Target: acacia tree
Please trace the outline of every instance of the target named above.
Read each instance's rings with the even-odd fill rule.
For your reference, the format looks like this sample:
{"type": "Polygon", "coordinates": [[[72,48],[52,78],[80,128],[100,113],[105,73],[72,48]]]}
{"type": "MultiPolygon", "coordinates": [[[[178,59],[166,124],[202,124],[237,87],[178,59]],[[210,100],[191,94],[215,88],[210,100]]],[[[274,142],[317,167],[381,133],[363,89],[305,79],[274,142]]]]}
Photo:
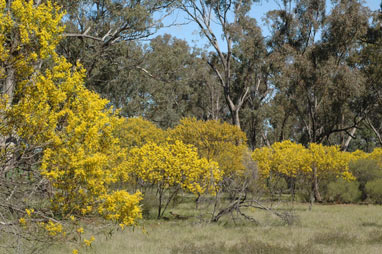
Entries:
{"type": "MultiPolygon", "coordinates": [[[[210,161],[216,161],[222,174],[222,179],[219,183],[213,205],[213,210],[211,216],[211,222],[217,222],[224,215],[237,213],[247,219],[256,222],[255,219],[245,214],[242,209],[248,207],[254,207],[266,210],[271,212],[288,222],[290,218],[289,214],[280,213],[262,204],[256,192],[257,184],[257,174],[256,167],[250,157],[247,150],[245,133],[233,125],[215,120],[204,121],[193,118],[185,118],[175,127],[168,132],[171,139],[183,141],[186,144],[190,144],[195,146],[200,156],[210,161]],[[224,192],[229,195],[229,203],[223,196],[224,192]]],[[[198,206],[200,199],[199,195],[196,201],[198,206]]]]}
{"type": "MultiPolygon", "coordinates": [[[[262,36],[260,31],[257,27],[256,21],[247,16],[253,1],[198,1],[194,0],[190,1],[179,1],[178,6],[199,26],[201,33],[208,41],[214,52],[208,61],[208,63],[217,76],[223,90],[224,97],[232,119],[232,123],[240,128],[240,115],[239,113],[248,97],[250,92],[257,92],[261,82],[261,76],[259,71],[253,69],[253,65],[248,65],[248,61],[238,61],[234,56],[233,48],[235,44],[243,42],[242,36],[251,38],[251,41],[261,41],[262,36]],[[220,35],[212,27],[212,23],[217,23],[222,32],[222,37],[224,41],[226,52],[217,39],[220,35]],[[240,67],[235,68],[236,61],[246,69],[241,77],[237,71],[240,67]]],[[[250,54],[249,57],[257,58],[250,54]]],[[[260,46],[255,44],[252,47],[260,46]]],[[[237,56],[239,60],[241,56],[237,56]]]]}
{"type": "Polygon", "coordinates": [[[199,195],[209,191],[216,194],[216,187],[221,180],[222,176],[222,172],[220,171],[216,162],[208,160],[204,158],[200,158],[195,148],[191,145],[186,145],[179,141],[175,141],[172,143],[165,143],[160,145],[150,142],[141,147],[137,147],[130,150],[127,164],[129,169],[128,174],[138,178],[142,181],[141,185],[153,185],[157,189],[158,199],[158,208],[157,219],[161,218],[170,202],[181,189],[199,195]],[[167,201],[165,202],[165,193],[169,191],[167,201]]]}
{"type": "Polygon", "coordinates": [[[340,151],[340,146],[324,146],[321,144],[310,143],[308,149],[300,144],[296,144],[288,140],[281,142],[276,142],[269,147],[258,148],[253,152],[252,157],[257,163],[260,173],[263,178],[269,178],[273,175],[280,175],[284,177],[288,177],[292,179],[291,187],[294,194],[295,182],[299,179],[307,180],[310,184],[311,202],[315,200],[322,201],[319,189],[319,180],[331,176],[340,176],[348,180],[354,179],[349,170],[348,164],[354,158],[349,153],[340,151]]]}
{"type": "Polygon", "coordinates": [[[246,145],[246,137],[244,133],[234,126],[227,123],[222,123],[216,120],[211,120],[205,121],[194,118],[185,118],[180,121],[180,123],[172,129],[168,129],[169,137],[172,139],[181,141],[186,144],[190,144],[196,147],[200,156],[205,158],[210,161],[216,161],[223,172],[225,177],[228,178],[243,174],[245,169],[242,160],[247,148],[246,145]]]}
{"type": "MultiPolygon", "coordinates": [[[[28,252],[28,247],[22,248],[22,243],[29,242],[33,245],[42,241],[51,241],[57,238],[72,239],[73,222],[78,218],[92,214],[98,214],[123,226],[133,224],[140,215],[139,201],[141,197],[140,192],[132,195],[123,190],[116,190],[111,187],[118,179],[121,161],[125,160],[126,151],[119,146],[119,140],[114,136],[115,128],[122,120],[108,106],[109,102],[85,88],[83,82],[85,70],[78,64],[74,66],[56,53],[55,49],[60,40],[64,28],[61,23],[62,15],[59,7],[49,2],[35,5],[33,1],[0,1],[1,57],[2,87],[0,111],[0,135],[3,139],[0,152],[0,234],[5,241],[1,243],[22,253],[28,252]]],[[[84,244],[91,245],[92,239],[85,239],[84,244]]]]}

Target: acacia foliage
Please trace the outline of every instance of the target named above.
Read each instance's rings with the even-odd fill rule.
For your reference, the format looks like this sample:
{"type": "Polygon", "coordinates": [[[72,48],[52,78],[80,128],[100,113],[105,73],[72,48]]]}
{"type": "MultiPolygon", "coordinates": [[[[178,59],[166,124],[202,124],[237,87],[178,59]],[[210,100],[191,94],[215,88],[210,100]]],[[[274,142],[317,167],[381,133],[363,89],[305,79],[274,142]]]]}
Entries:
{"type": "Polygon", "coordinates": [[[252,155],[252,157],[257,163],[260,173],[263,178],[267,178],[272,173],[278,173],[288,177],[309,176],[313,173],[313,168],[316,167],[318,176],[324,177],[330,175],[342,176],[346,179],[352,179],[354,178],[349,171],[349,163],[353,157],[350,153],[342,152],[338,146],[325,146],[321,144],[310,143],[308,149],[301,145],[288,140],[281,142],[275,142],[272,146],[255,149],[252,155]]]}
{"type": "Polygon", "coordinates": [[[204,158],[200,158],[195,148],[191,145],[187,145],[177,140],[170,143],[156,144],[152,142],[148,142],[141,147],[134,147],[129,152],[127,164],[129,178],[138,179],[142,187],[147,186],[154,186],[158,194],[158,219],[163,215],[169,203],[180,190],[187,191],[197,195],[207,192],[214,194],[216,193],[217,185],[221,180],[222,174],[216,162],[208,160],[204,158]],[[165,195],[168,192],[167,202],[164,205],[165,195]]]}
{"type": "Polygon", "coordinates": [[[119,138],[121,146],[125,148],[130,149],[134,147],[141,147],[147,143],[152,142],[156,144],[160,144],[166,142],[167,132],[159,128],[152,122],[141,117],[132,117],[134,118],[123,119],[119,124],[116,130],[116,134],[119,138]]]}
{"type": "Polygon", "coordinates": [[[247,150],[245,133],[240,130],[237,126],[232,125],[215,120],[204,121],[193,118],[185,118],[180,121],[180,124],[169,130],[169,136],[171,139],[180,140],[186,144],[191,144],[196,147],[200,156],[205,158],[210,161],[216,161],[223,172],[225,178],[238,176],[243,174],[245,169],[243,162],[243,156],[247,150]]]}
{"type": "Polygon", "coordinates": [[[210,161],[204,158],[200,158],[195,148],[191,145],[187,145],[178,140],[173,143],[165,143],[160,145],[150,142],[139,148],[137,147],[130,150],[127,162],[130,170],[141,179],[147,182],[159,185],[161,190],[175,186],[194,193],[202,194],[207,191],[209,186],[215,182],[219,182],[221,178],[221,173],[216,162],[210,161]]]}
{"type": "Polygon", "coordinates": [[[1,184],[5,189],[1,198],[2,207],[0,211],[3,225],[15,225],[20,224],[24,227],[35,228],[32,224],[48,232],[50,236],[66,236],[65,226],[78,217],[96,214],[119,223],[122,227],[133,224],[142,215],[138,204],[142,197],[140,193],[130,194],[124,190],[114,189],[113,185],[117,180],[127,153],[120,145],[120,140],[115,136],[116,128],[124,121],[117,116],[107,100],[101,99],[99,95],[86,89],[83,82],[85,70],[78,63],[75,67],[56,53],[55,49],[60,40],[64,28],[61,24],[62,14],[59,8],[48,1],[46,4],[34,5],[33,1],[12,0],[9,9],[6,1],[0,0],[0,14],[1,44],[0,51],[2,78],[13,82],[14,94],[4,91],[1,95],[0,116],[1,122],[0,135],[3,140],[13,140],[2,142],[0,154],[1,184]],[[32,220],[31,209],[34,211],[32,220]],[[8,78],[13,75],[12,80],[8,78]],[[13,216],[15,210],[17,215],[13,216]]]}

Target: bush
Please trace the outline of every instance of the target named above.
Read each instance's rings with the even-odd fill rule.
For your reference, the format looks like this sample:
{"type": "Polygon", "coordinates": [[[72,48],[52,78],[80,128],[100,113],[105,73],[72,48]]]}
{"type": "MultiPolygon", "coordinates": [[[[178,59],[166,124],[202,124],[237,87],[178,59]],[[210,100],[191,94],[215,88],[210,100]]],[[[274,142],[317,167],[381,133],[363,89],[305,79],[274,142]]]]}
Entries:
{"type": "Polygon", "coordinates": [[[359,183],[356,181],[348,181],[341,178],[340,178],[333,182],[330,182],[327,187],[327,191],[325,195],[326,200],[330,202],[351,203],[359,201],[361,197],[361,192],[359,189],[359,183]]]}
{"type": "Polygon", "coordinates": [[[368,198],[372,201],[376,203],[381,204],[382,202],[382,178],[380,178],[366,183],[365,190],[368,198]]]}
{"type": "Polygon", "coordinates": [[[362,193],[361,198],[363,200],[367,199],[367,194],[365,188],[367,182],[382,178],[382,170],[380,166],[378,165],[377,161],[370,159],[360,159],[356,161],[351,163],[350,163],[349,167],[351,172],[356,178],[359,183],[359,188],[362,193]]]}

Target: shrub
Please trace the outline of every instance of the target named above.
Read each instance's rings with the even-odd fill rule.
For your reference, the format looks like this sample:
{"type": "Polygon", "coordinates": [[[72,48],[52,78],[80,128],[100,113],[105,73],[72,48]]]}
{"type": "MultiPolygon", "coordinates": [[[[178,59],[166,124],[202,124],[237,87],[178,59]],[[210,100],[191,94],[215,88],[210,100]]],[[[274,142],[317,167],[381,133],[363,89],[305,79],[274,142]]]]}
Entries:
{"type": "Polygon", "coordinates": [[[331,202],[350,203],[357,202],[361,197],[361,192],[359,189],[359,183],[356,181],[348,181],[341,178],[340,178],[333,182],[330,182],[327,187],[327,191],[325,197],[327,201],[331,202]]]}
{"type": "Polygon", "coordinates": [[[365,190],[368,197],[371,200],[376,203],[381,204],[382,202],[382,178],[380,178],[366,183],[365,190]]]}
{"type": "Polygon", "coordinates": [[[382,178],[382,170],[377,161],[372,159],[360,159],[356,161],[351,163],[350,163],[349,167],[352,174],[356,177],[358,182],[359,182],[359,188],[362,193],[361,199],[364,200],[366,199],[367,195],[365,188],[367,182],[375,180],[379,178],[382,178]]]}

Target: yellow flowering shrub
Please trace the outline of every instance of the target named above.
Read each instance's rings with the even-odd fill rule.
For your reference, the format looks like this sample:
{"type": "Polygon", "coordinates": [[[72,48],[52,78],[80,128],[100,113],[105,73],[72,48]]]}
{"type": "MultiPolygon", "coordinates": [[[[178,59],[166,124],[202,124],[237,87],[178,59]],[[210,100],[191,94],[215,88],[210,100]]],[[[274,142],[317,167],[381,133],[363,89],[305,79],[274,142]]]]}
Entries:
{"type": "Polygon", "coordinates": [[[344,179],[351,180],[355,179],[349,170],[349,162],[353,159],[350,153],[344,152],[341,151],[339,146],[325,146],[321,144],[310,143],[308,149],[312,157],[311,167],[317,167],[317,172],[318,176],[323,175],[330,174],[334,174],[338,176],[342,176],[344,179]]]}
{"type": "Polygon", "coordinates": [[[234,175],[242,175],[245,169],[242,161],[244,154],[247,150],[246,141],[247,141],[245,133],[235,126],[226,123],[222,123],[214,120],[204,121],[193,118],[183,118],[180,122],[174,129],[168,131],[171,138],[175,140],[180,140],[186,144],[191,144],[196,147],[200,156],[209,160],[216,161],[223,172],[225,177],[230,177],[234,175]]]}
{"type": "Polygon", "coordinates": [[[274,143],[271,147],[264,147],[253,150],[252,157],[257,163],[261,175],[266,179],[272,171],[291,177],[295,177],[299,175],[311,175],[313,171],[313,167],[316,167],[318,175],[333,174],[349,179],[354,179],[349,171],[348,163],[354,158],[351,153],[341,152],[339,146],[325,146],[321,144],[310,143],[308,148],[288,140],[286,141],[274,143]]]}
{"type": "Polygon", "coordinates": [[[129,194],[126,190],[120,190],[114,192],[110,195],[105,196],[105,200],[98,209],[99,213],[105,217],[106,219],[118,222],[122,229],[123,227],[135,224],[136,219],[141,218],[141,209],[138,202],[142,200],[142,196],[140,192],[138,192],[133,195],[129,194]]]}
{"type": "Polygon", "coordinates": [[[310,143],[308,148],[288,140],[281,142],[276,142],[270,147],[256,148],[252,155],[253,160],[256,161],[260,175],[263,179],[267,179],[270,184],[272,180],[278,181],[278,178],[273,179],[272,176],[278,176],[286,179],[292,184],[293,192],[297,181],[301,182],[308,181],[308,189],[312,188],[309,192],[314,194],[316,200],[321,201],[318,182],[324,178],[337,177],[341,177],[347,180],[354,180],[355,178],[349,170],[349,162],[357,157],[351,153],[340,151],[340,146],[325,146],[321,144],[310,143]]]}
{"type": "Polygon", "coordinates": [[[72,66],[61,57],[59,62],[51,69],[35,77],[22,88],[22,95],[20,101],[7,111],[12,117],[13,126],[19,136],[23,138],[29,144],[47,144],[43,155],[41,167],[41,174],[50,180],[53,185],[57,190],[52,201],[55,211],[63,214],[76,212],[85,215],[92,212],[94,204],[99,204],[101,199],[105,200],[110,192],[109,186],[118,180],[117,176],[122,169],[121,162],[125,160],[126,151],[119,146],[119,139],[113,136],[114,129],[122,120],[114,115],[112,108],[107,108],[108,101],[100,98],[97,94],[91,92],[84,87],[82,81],[84,72],[78,67],[78,71],[72,71],[72,66]]]}
{"type": "Polygon", "coordinates": [[[306,148],[299,144],[294,143],[290,141],[285,141],[283,142],[277,142],[272,145],[272,147],[266,147],[255,149],[253,153],[252,152],[252,157],[257,163],[260,174],[262,177],[267,178],[271,172],[275,172],[280,173],[287,176],[294,177],[298,174],[302,172],[307,172],[311,171],[310,164],[311,160],[311,156],[306,148]]]}
{"type": "Polygon", "coordinates": [[[167,190],[173,189],[175,192],[181,189],[189,191],[196,194],[201,194],[207,191],[215,191],[216,184],[221,180],[222,174],[216,162],[210,161],[204,158],[200,158],[196,150],[193,146],[185,144],[178,140],[173,143],[164,143],[159,145],[151,142],[149,142],[141,147],[132,148],[129,153],[127,163],[127,167],[130,171],[130,175],[139,179],[145,183],[152,185],[157,186],[159,197],[158,217],[163,215],[164,209],[161,213],[163,193],[167,190]]]}
{"type": "MultiPolygon", "coordinates": [[[[37,198],[48,199],[50,206],[35,212],[36,208],[20,209],[19,223],[24,226],[32,220],[28,218],[34,215],[33,221],[42,221],[37,217],[45,213],[44,218],[53,218],[47,222],[43,222],[39,225],[52,237],[65,232],[65,223],[74,223],[74,216],[81,217],[91,214],[98,214],[125,226],[133,224],[140,216],[139,202],[142,198],[140,193],[132,194],[114,187],[119,178],[120,172],[125,171],[127,150],[120,145],[117,130],[125,120],[118,117],[108,100],[103,99],[97,94],[86,89],[84,85],[85,71],[79,63],[74,67],[54,51],[60,40],[64,27],[61,23],[63,16],[58,7],[48,1],[35,6],[34,1],[14,0],[8,9],[5,0],[0,0],[0,60],[3,64],[0,67],[1,78],[7,78],[12,73],[8,70],[14,68],[14,96],[4,93],[0,97],[0,138],[11,136],[17,139],[12,150],[1,147],[0,154],[0,163],[4,163],[4,158],[13,158],[11,152],[17,152],[24,161],[21,167],[13,166],[13,170],[20,175],[20,189],[27,189],[31,183],[50,181],[46,193],[37,198]],[[62,218],[68,219],[64,224],[62,218]]],[[[11,204],[18,206],[28,199],[26,191],[22,197],[23,202],[11,204]]]]}

